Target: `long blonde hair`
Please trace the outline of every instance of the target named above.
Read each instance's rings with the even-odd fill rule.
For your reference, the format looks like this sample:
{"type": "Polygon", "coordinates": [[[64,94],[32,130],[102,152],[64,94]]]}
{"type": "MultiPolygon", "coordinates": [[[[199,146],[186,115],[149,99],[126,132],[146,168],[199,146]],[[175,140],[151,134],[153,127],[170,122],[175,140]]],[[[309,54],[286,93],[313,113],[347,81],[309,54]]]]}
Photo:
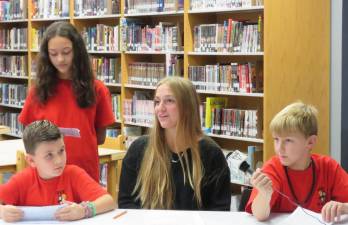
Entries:
{"type": "MultiPolygon", "coordinates": [[[[157,83],[157,88],[162,85],[166,84],[171,90],[176,100],[179,113],[179,119],[176,128],[176,137],[175,141],[177,149],[190,148],[192,159],[192,171],[190,171],[190,165],[188,156],[185,150],[182,157],[179,157],[184,176],[185,182],[188,181],[194,192],[198,207],[202,206],[201,188],[201,183],[203,175],[203,169],[199,149],[199,141],[202,136],[202,132],[199,113],[199,105],[200,101],[195,89],[190,81],[179,77],[168,77],[157,83]]],[[[143,208],[154,209],[169,209],[173,208],[174,191],[173,187],[174,185],[171,174],[171,152],[166,142],[164,130],[160,125],[156,115],[154,125],[149,134],[149,141],[144,154],[136,184],[133,193],[137,193],[137,199],[140,199],[143,208]]]]}

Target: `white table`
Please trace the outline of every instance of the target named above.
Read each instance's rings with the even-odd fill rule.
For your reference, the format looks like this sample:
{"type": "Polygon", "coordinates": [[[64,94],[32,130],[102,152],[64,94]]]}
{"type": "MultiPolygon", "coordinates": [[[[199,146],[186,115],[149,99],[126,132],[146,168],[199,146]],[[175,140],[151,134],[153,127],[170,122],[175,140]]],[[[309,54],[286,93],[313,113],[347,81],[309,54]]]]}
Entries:
{"type": "MultiPolygon", "coordinates": [[[[244,212],[233,212],[199,211],[187,211],[165,210],[127,210],[127,213],[117,219],[113,219],[113,217],[121,212],[126,211],[123,209],[118,209],[107,213],[99,215],[93,218],[70,222],[48,221],[22,221],[17,224],[62,224],[85,224],[114,225],[277,225],[282,224],[282,221],[290,214],[272,214],[269,220],[263,222],[259,222],[252,216],[244,212]]],[[[296,225],[307,225],[305,224],[301,224],[300,220],[296,225]]],[[[0,221],[0,225],[5,224],[1,219],[0,221]]],[[[345,220],[342,224],[347,224],[348,220],[345,220]]]]}
{"type": "MultiPolygon", "coordinates": [[[[108,165],[107,186],[108,192],[112,195],[115,200],[116,198],[117,173],[118,163],[121,163],[121,161],[124,157],[127,151],[102,148],[98,148],[99,158],[100,165],[105,163],[108,165]]],[[[16,172],[16,154],[18,150],[24,151],[24,145],[22,139],[17,139],[15,140],[8,140],[0,141],[0,173],[9,172],[16,172]]]]}

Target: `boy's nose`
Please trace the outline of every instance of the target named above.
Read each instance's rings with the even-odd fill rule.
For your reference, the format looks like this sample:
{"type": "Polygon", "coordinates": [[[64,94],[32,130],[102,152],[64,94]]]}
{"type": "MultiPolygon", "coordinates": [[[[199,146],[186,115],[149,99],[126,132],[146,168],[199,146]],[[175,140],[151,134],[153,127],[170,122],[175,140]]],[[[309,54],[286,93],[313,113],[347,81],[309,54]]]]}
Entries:
{"type": "Polygon", "coordinates": [[[275,143],[275,148],[276,152],[282,152],[283,150],[283,146],[282,142],[277,142],[279,143],[275,143]]]}

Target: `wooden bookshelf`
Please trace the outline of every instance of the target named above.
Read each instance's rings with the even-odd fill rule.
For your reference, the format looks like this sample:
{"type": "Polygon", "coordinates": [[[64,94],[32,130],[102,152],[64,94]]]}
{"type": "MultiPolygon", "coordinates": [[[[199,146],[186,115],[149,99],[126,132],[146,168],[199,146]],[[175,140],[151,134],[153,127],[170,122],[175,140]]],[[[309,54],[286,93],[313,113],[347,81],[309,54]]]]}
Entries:
{"type": "MultiPolygon", "coordinates": [[[[208,134],[225,149],[238,149],[245,150],[247,145],[257,145],[263,149],[263,160],[269,159],[273,154],[273,142],[268,125],[275,114],[286,105],[298,99],[317,107],[319,112],[319,142],[313,151],[329,155],[329,136],[330,124],[329,120],[330,106],[329,98],[330,66],[330,0],[321,1],[311,0],[304,1],[296,0],[275,1],[264,0],[264,5],[240,8],[200,9],[191,9],[189,0],[184,0],[184,10],[165,12],[137,13],[124,13],[125,0],[120,1],[120,14],[96,16],[74,16],[74,1],[70,0],[70,6],[69,17],[42,19],[31,19],[32,1],[28,1],[28,18],[9,21],[0,21],[0,27],[28,27],[28,50],[0,49],[0,55],[13,54],[28,56],[28,78],[18,79],[14,77],[0,76],[0,83],[6,82],[23,83],[31,85],[32,77],[32,64],[38,53],[36,49],[31,49],[31,29],[46,26],[56,20],[68,20],[81,31],[84,27],[102,24],[115,26],[120,24],[122,18],[139,19],[146,24],[157,24],[161,22],[171,22],[180,24],[183,34],[182,40],[183,44],[183,51],[125,51],[121,49],[117,51],[88,51],[93,56],[120,57],[122,76],[118,84],[106,83],[112,93],[121,93],[121,101],[132,98],[135,91],[143,90],[153,94],[154,86],[128,84],[130,62],[152,62],[156,63],[165,62],[167,53],[183,57],[183,74],[178,74],[188,79],[188,65],[206,65],[219,63],[240,62],[262,62],[263,68],[263,93],[231,93],[215,91],[199,90],[198,92],[203,100],[208,96],[224,96],[228,98],[229,106],[245,109],[255,108],[259,110],[259,120],[261,128],[261,137],[253,138],[208,134]],[[229,18],[255,21],[261,14],[263,19],[262,50],[255,52],[194,52],[194,34],[193,29],[195,25],[221,22],[229,18]]],[[[125,123],[122,117],[117,120],[122,129],[126,126],[150,127],[146,124],[125,123]]],[[[0,105],[1,112],[11,111],[11,106],[0,105]]],[[[13,112],[19,112],[14,107],[13,112]]]]}

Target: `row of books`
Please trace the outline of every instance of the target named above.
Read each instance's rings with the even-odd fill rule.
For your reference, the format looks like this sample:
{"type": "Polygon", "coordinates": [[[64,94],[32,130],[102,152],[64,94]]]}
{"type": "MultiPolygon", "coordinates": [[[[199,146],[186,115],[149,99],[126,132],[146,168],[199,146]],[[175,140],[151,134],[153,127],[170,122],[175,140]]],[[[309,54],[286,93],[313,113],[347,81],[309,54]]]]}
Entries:
{"type": "Polygon", "coordinates": [[[128,83],[131,84],[140,85],[155,86],[157,83],[159,81],[166,76],[165,71],[165,64],[163,63],[138,62],[137,62],[133,62],[135,63],[130,63],[128,66],[128,83]]]}
{"type": "Polygon", "coordinates": [[[32,18],[35,19],[44,19],[51,18],[68,17],[69,15],[69,4],[70,6],[69,0],[32,0],[32,18]]]}
{"type": "Polygon", "coordinates": [[[234,20],[232,19],[225,20],[222,24],[201,24],[194,27],[194,51],[199,52],[256,52],[261,51],[261,17],[260,15],[258,23],[252,23],[234,20]]]}
{"type": "Polygon", "coordinates": [[[211,133],[224,135],[242,137],[259,138],[261,132],[258,131],[258,116],[257,110],[230,109],[228,108],[212,108],[211,119],[212,122],[211,127],[211,133]]]}
{"type": "Polygon", "coordinates": [[[24,104],[27,92],[27,85],[25,84],[14,84],[4,83],[0,83],[0,103],[5,104],[13,105],[18,106],[23,106],[24,104]]]}
{"type": "Polygon", "coordinates": [[[112,94],[111,97],[112,104],[112,108],[114,115],[115,119],[117,120],[121,120],[121,95],[119,94],[112,94]]]}
{"type": "Polygon", "coordinates": [[[178,11],[183,10],[184,5],[183,4],[184,0],[145,0],[141,1],[131,0],[126,0],[125,3],[126,1],[125,13],[131,14],[134,13],[141,13],[162,12],[167,12],[178,11]]]}
{"type": "Polygon", "coordinates": [[[122,34],[121,38],[123,50],[128,51],[180,51],[183,49],[182,44],[182,35],[181,30],[179,25],[177,24],[166,22],[161,22],[157,25],[151,25],[142,23],[140,20],[135,19],[121,18],[122,34]]]}
{"type": "Polygon", "coordinates": [[[0,55],[0,76],[5,76],[22,77],[26,77],[28,76],[27,71],[27,56],[11,55],[0,55]]]}
{"type": "Polygon", "coordinates": [[[190,7],[192,10],[201,9],[213,9],[220,10],[228,8],[239,8],[243,7],[245,8],[253,6],[262,6],[263,4],[263,0],[190,0],[190,7]]]}
{"type": "Polygon", "coordinates": [[[24,129],[24,127],[18,120],[19,113],[1,112],[0,113],[0,124],[10,127],[10,133],[21,137],[24,129]]]}
{"type": "Polygon", "coordinates": [[[91,56],[92,68],[97,78],[98,79],[104,82],[104,83],[115,84],[121,83],[121,66],[120,57],[115,58],[107,57],[103,57],[91,56]]]}
{"type": "Polygon", "coordinates": [[[31,42],[31,49],[34,50],[39,50],[40,44],[42,41],[44,34],[44,33],[47,28],[46,26],[43,26],[37,29],[38,28],[32,28],[32,32],[30,33],[32,33],[31,42]]]}
{"type": "Polygon", "coordinates": [[[27,17],[27,0],[9,0],[5,1],[0,1],[0,21],[4,21],[20,19],[26,19],[27,17]]]}
{"type": "Polygon", "coordinates": [[[90,27],[84,27],[82,31],[82,36],[86,44],[87,49],[91,51],[119,51],[119,26],[110,26],[102,24],[97,24],[96,26],[90,27]]]}
{"type": "Polygon", "coordinates": [[[144,91],[135,91],[133,96],[132,99],[125,99],[122,106],[123,108],[123,116],[124,122],[135,123],[142,124],[146,126],[151,126],[153,122],[154,116],[154,104],[153,99],[148,92],[144,91]]]}
{"type": "Polygon", "coordinates": [[[27,28],[18,28],[14,27],[10,29],[0,29],[0,49],[5,49],[22,50],[20,49],[26,50],[27,48],[27,28]]]}
{"type": "Polygon", "coordinates": [[[75,0],[74,5],[74,16],[78,17],[79,16],[99,16],[115,14],[119,14],[120,12],[120,1],[118,0],[75,0]]]}
{"type": "Polygon", "coordinates": [[[200,110],[200,114],[203,128],[206,133],[218,134],[230,136],[246,137],[255,138],[260,138],[261,134],[260,130],[258,123],[258,110],[247,109],[249,110],[234,108],[227,108],[227,97],[207,97],[205,102],[201,105],[200,110]]]}
{"type": "MultiPolygon", "coordinates": [[[[205,104],[201,105],[201,113],[200,113],[202,124],[202,128],[205,133],[209,133],[222,135],[242,137],[259,138],[261,134],[258,124],[258,111],[250,109],[248,110],[232,108],[227,108],[227,98],[221,97],[207,97],[205,104]]],[[[123,102],[123,118],[125,123],[136,123],[151,127],[154,117],[154,112],[153,101],[148,92],[142,91],[136,91],[131,99],[125,99],[123,102]]]]}
{"type": "Polygon", "coordinates": [[[263,89],[263,73],[261,67],[262,63],[247,62],[249,63],[237,63],[233,62],[226,65],[221,64],[200,66],[189,66],[188,70],[189,74],[189,78],[192,82],[197,90],[222,91],[222,92],[255,93],[262,93],[263,89]]]}

